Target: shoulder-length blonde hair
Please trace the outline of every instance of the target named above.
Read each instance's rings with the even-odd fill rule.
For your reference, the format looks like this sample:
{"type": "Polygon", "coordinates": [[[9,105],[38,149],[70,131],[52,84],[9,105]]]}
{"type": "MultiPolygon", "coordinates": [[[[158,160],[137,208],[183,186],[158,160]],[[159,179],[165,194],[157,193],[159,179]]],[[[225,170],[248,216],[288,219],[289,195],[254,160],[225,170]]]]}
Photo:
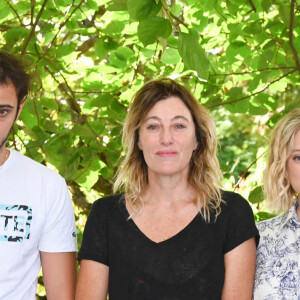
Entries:
{"type": "Polygon", "coordinates": [[[205,109],[199,104],[191,93],[183,86],[170,79],[166,79],[157,80],[146,83],[136,94],[130,107],[124,123],[122,140],[123,144],[123,148],[126,154],[116,176],[116,180],[114,186],[114,192],[118,191],[121,187],[125,187],[125,196],[128,203],[133,211],[131,217],[141,212],[143,207],[143,203],[140,196],[146,189],[148,185],[148,177],[147,166],[144,159],[142,151],[138,148],[139,129],[142,121],[154,105],[158,102],[173,96],[180,98],[190,111],[195,125],[195,132],[198,143],[198,146],[191,157],[188,177],[188,181],[197,194],[196,204],[200,213],[206,221],[210,222],[210,214],[213,210],[216,216],[220,213],[221,195],[220,191],[222,175],[216,154],[217,144],[215,125],[213,119],[205,109]]]}
{"type": "Polygon", "coordinates": [[[277,123],[272,132],[269,145],[269,154],[266,168],[264,171],[264,190],[269,208],[273,210],[277,213],[288,210],[292,204],[294,200],[293,198],[296,193],[292,187],[289,180],[287,170],[287,163],[288,159],[291,154],[294,142],[295,133],[300,129],[300,109],[298,108],[288,114],[277,123]]]}

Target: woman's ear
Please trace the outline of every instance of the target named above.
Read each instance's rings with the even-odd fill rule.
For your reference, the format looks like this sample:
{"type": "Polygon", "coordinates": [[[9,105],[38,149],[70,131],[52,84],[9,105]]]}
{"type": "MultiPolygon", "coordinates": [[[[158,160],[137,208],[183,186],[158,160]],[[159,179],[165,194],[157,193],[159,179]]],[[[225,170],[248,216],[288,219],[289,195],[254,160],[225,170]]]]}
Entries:
{"type": "Polygon", "coordinates": [[[138,142],[138,146],[140,150],[143,150],[142,145],[139,139],[138,142]]]}
{"type": "Polygon", "coordinates": [[[193,149],[194,151],[198,148],[199,142],[196,136],[195,138],[195,144],[193,149]]]}

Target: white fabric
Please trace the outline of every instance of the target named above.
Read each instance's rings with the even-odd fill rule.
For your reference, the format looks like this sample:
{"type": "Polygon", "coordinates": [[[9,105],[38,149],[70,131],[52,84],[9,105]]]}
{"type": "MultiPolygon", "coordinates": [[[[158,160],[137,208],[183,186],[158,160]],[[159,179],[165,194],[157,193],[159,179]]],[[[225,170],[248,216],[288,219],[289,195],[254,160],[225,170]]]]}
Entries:
{"type": "Polygon", "coordinates": [[[72,205],[67,187],[63,178],[55,172],[11,149],[10,156],[0,171],[0,300],[29,300],[36,299],[37,278],[41,264],[39,251],[50,252],[77,252],[76,232],[72,205]]]}
{"type": "Polygon", "coordinates": [[[300,223],[296,213],[296,209],[298,204],[297,199],[288,212],[284,214],[268,220],[257,223],[260,235],[260,242],[257,251],[256,274],[255,278],[254,295],[254,300],[300,300],[300,223]]]}

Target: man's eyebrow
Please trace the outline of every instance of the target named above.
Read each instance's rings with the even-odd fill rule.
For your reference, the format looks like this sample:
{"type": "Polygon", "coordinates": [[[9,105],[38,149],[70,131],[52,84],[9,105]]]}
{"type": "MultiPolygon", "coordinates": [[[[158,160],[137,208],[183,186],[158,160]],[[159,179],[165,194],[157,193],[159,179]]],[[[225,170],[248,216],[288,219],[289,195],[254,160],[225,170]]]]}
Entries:
{"type": "Polygon", "coordinates": [[[14,107],[10,105],[6,104],[2,104],[4,105],[0,105],[0,108],[12,108],[13,110],[14,107]]]}

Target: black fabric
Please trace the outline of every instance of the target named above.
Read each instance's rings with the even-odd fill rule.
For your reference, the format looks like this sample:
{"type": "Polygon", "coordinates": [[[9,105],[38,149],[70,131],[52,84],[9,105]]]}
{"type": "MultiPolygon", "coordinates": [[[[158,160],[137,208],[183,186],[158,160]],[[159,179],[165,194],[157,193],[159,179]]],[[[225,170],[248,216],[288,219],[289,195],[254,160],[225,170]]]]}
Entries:
{"type": "Polygon", "coordinates": [[[177,234],[169,239],[159,243],[155,243],[146,237],[138,228],[132,220],[128,220],[128,213],[125,206],[123,195],[117,195],[100,199],[94,202],[84,230],[82,246],[79,252],[78,260],[84,259],[93,260],[109,266],[109,294],[110,300],[180,300],[205,299],[209,300],[220,299],[224,280],[224,254],[250,238],[255,236],[258,240],[259,235],[255,225],[252,211],[247,201],[237,194],[225,191],[222,198],[226,201],[222,205],[222,210],[216,222],[206,223],[199,214],[192,220],[190,224],[177,234]]]}

